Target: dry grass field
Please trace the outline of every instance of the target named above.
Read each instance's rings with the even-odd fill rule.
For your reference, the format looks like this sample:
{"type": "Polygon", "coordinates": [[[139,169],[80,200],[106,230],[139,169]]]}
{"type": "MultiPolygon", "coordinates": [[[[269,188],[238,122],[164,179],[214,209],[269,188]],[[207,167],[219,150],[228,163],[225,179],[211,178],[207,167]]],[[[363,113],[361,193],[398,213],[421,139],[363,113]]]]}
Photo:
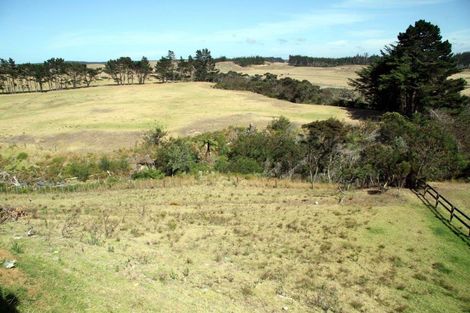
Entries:
{"type": "MultiPolygon", "coordinates": [[[[162,181],[143,181],[137,186],[118,185],[111,189],[70,193],[1,194],[1,205],[16,207],[26,212],[26,216],[0,225],[0,258],[17,259],[17,268],[12,270],[0,269],[0,286],[19,297],[19,312],[315,312],[468,312],[470,301],[470,262],[468,244],[456,236],[409,191],[392,189],[385,193],[372,195],[363,190],[339,194],[334,185],[318,185],[312,190],[307,183],[209,175],[197,178],[183,177],[166,178],[162,181]],[[25,235],[31,228],[35,235],[25,235]]],[[[464,190],[468,185],[448,183],[440,187],[464,190]]]]}
{"type": "Polygon", "coordinates": [[[278,78],[289,77],[300,80],[307,80],[316,85],[323,87],[345,88],[349,88],[348,79],[357,77],[356,76],[355,72],[362,68],[362,66],[351,65],[335,67],[296,67],[290,66],[286,63],[270,63],[268,62],[264,65],[255,65],[246,67],[242,67],[230,61],[217,63],[217,68],[222,72],[235,71],[245,73],[250,75],[270,73],[278,75],[278,78]]]}
{"type": "MultiPolygon", "coordinates": [[[[252,75],[270,73],[278,75],[279,78],[288,77],[300,80],[307,80],[314,84],[322,87],[345,88],[351,88],[348,84],[348,79],[353,79],[357,77],[356,72],[364,66],[356,65],[352,65],[333,67],[296,67],[290,66],[286,63],[267,63],[263,65],[255,65],[246,67],[242,67],[230,61],[217,63],[217,68],[222,72],[234,71],[252,75]]],[[[455,78],[464,78],[467,82],[467,86],[463,93],[470,96],[470,70],[464,70],[463,72],[452,76],[455,78]]]]}
{"type": "Polygon", "coordinates": [[[332,106],[296,104],[248,92],[213,89],[211,83],[195,83],[178,83],[114,86],[107,86],[40,93],[5,95],[0,96],[0,144],[18,144],[26,148],[44,149],[48,151],[108,151],[120,148],[133,146],[143,133],[158,124],[168,129],[172,135],[189,135],[205,131],[220,129],[230,126],[247,126],[252,123],[262,128],[275,117],[283,115],[299,124],[334,117],[341,120],[352,121],[346,109],[332,106]]]}

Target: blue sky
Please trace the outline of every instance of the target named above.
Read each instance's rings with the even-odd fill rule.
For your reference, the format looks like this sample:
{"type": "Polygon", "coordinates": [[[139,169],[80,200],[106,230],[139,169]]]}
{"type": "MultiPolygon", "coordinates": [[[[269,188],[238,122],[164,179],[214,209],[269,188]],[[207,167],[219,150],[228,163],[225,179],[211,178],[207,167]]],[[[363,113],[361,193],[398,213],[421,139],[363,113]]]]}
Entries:
{"type": "Polygon", "coordinates": [[[376,54],[386,45],[394,42],[398,33],[420,18],[438,25],[444,38],[452,43],[454,52],[470,51],[470,0],[349,0],[327,1],[300,0],[282,1],[275,0],[263,1],[248,0],[226,1],[175,1],[160,1],[83,0],[79,1],[57,0],[0,0],[0,58],[12,57],[19,62],[39,62],[51,57],[62,57],[68,60],[103,61],[121,56],[139,58],[144,55],[151,59],[157,59],[166,53],[168,49],[174,50],[177,56],[193,54],[196,49],[208,47],[214,56],[224,55],[229,57],[255,55],[287,57],[291,54],[338,57],[365,53],[376,54]]]}

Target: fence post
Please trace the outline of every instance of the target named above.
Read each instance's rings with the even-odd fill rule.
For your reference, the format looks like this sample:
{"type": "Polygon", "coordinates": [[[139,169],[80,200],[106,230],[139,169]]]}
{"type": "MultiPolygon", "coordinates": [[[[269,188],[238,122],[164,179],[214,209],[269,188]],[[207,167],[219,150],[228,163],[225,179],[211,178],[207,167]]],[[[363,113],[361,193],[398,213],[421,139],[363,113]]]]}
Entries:
{"type": "Polygon", "coordinates": [[[455,207],[453,205],[450,214],[451,212],[451,215],[449,221],[450,223],[452,221],[454,214],[455,207]]]}

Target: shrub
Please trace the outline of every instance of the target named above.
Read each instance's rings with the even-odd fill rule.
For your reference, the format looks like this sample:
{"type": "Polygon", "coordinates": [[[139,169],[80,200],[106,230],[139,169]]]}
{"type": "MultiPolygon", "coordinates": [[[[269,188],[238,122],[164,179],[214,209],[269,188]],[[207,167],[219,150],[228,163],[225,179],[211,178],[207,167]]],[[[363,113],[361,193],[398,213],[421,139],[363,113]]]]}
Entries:
{"type": "Polygon", "coordinates": [[[157,157],[155,162],[158,169],[159,169],[167,175],[172,176],[178,173],[184,172],[188,172],[197,160],[197,154],[195,150],[192,146],[189,140],[185,139],[173,139],[161,146],[157,151],[157,157]]]}
{"type": "Polygon", "coordinates": [[[90,161],[78,160],[76,160],[67,165],[65,171],[68,175],[73,177],[77,177],[77,179],[81,181],[85,181],[89,179],[89,178],[96,170],[96,164],[90,161]]]}
{"type": "Polygon", "coordinates": [[[157,126],[152,130],[144,134],[144,142],[149,145],[159,145],[161,144],[168,133],[164,129],[163,127],[159,126],[157,126]]]}
{"type": "Polygon", "coordinates": [[[219,172],[224,173],[228,172],[229,170],[230,163],[227,156],[221,156],[215,161],[214,168],[215,170],[219,172]]]}
{"type": "Polygon", "coordinates": [[[20,161],[22,160],[26,160],[28,158],[28,154],[24,152],[20,152],[17,156],[16,159],[20,161]]]}
{"type": "Polygon", "coordinates": [[[114,172],[119,172],[117,173],[126,172],[129,168],[129,164],[127,160],[128,159],[122,158],[116,160],[112,160],[108,159],[105,155],[100,160],[98,164],[99,169],[105,172],[109,171],[114,172]]]}
{"type": "Polygon", "coordinates": [[[247,174],[259,173],[263,172],[263,169],[257,161],[253,159],[245,157],[239,157],[230,162],[229,168],[228,166],[228,171],[236,173],[247,174]]]}
{"type": "Polygon", "coordinates": [[[149,168],[133,173],[132,175],[132,179],[136,180],[137,179],[160,179],[164,177],[165,176],[162,172],[157,169],[154,169],[149,168]]]}

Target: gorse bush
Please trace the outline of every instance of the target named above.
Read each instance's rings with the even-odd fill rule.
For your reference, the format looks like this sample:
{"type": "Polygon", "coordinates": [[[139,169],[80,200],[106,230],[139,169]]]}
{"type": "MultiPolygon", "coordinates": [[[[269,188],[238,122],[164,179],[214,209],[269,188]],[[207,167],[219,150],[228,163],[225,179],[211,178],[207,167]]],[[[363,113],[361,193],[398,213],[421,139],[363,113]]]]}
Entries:
{"type": "Polygon", "coordinates": [[[131,177],[135,180],[140,179],[160,179],[164,177],[165,176],[164,173],[163,173],[157,169],[148,168],[134,173],[133,173],[131,177]]]}
{"type": "MultiPolygon", "coordinates": [[[[285,117],[274,119],[265,129],[247,128],[230,128],[220,131],[204,133],[194,137],[168,138],[155,145],[145,145],[144,153],[152,156],[151,161],[156,166],[132,173],[128,158],[135,159],[125,153],[112,157],[104,156],[97,160],[91,155],[69,159],[63,157],[49,158],[38,166],[32,165],[30,170],[23,172],[18,168],[8,164],[18,162],[16,155],[10,158],[0,160],[19,180],[35,182],[39,180],[61,181],[73,177],[83,182],[91,178],[128,177],[135,179],[153,179],[182,174],[199,174],[214,171],[226,173],[255,174],[273,177],[294,177],[307,179],[313,183],[318,181],[333,182],[347,185],[364,186],[390,185],[397,186],[410,185],[418,178],[438,180],[460,177],[467,177],[470,157],[464,136],[454,135],[465,133],[462,129],[449,131],[441,120],[419,114],[409,118],[397,113],[386,113],[379,122],[368,122],[357,125],[346,124],[334,119],[313,122],[297,128],[285,117]]],[[[458,127],[467,127],[457,123],[458,127]]],[[[133,153],[143,152],[137,149],[133,153]]]]}
{"type": "Polygon", "coordinates": [[[261,94],[270,97],[297,103],[304,103],[327,104],[333,105],[342,103],[342,105],[355,98],[354,92],[346,89],[330,88],[322,89],[318,86],[312,84],[306,80],[301,81],[287,77],[280,79],[276,75],[268,73],[263,75],[251,76],[231,71],[225,74],[218,74],[216,81],[215,88],[231,90],[245,90],[261,94]]]}
{"type": "Polygon", "coordinates": [[[255,160],[247,157],[238,157],[233,160],[228,164],[227,171],[230,172],[244,174],[249,174],[262,173],[263,169],[261,165],[255,160]]]}
{"type": "Polygon", "coordinates": [[[103,156],[99,161],[98,163],[98,167],[101,171],[106,172],[123,173],[127,172],[129,168],[129,164],[126,158],[113,159],[109,159],[107,156],[103,156]]]}
{"type": "Polygon", "coordinates": [[[170,140],[157,149],[157,155],[155,163],[156,167],[160,170],[167,175],[172,176],[178,173],[185,173],[189,172],[193,165],[198,159],[197,153],[190,140],[188,139],[170,139],[170,140]]]}
{"type": "Polygon", "coordinates": [[[89,179],[91,175],[97,171],[97,168],[96,163],[86,160],[74,160],[66,166],[65,171],[66,174],[71,177],[75,177],[79,180],[81,181],[85,181],[89,179]]]}

